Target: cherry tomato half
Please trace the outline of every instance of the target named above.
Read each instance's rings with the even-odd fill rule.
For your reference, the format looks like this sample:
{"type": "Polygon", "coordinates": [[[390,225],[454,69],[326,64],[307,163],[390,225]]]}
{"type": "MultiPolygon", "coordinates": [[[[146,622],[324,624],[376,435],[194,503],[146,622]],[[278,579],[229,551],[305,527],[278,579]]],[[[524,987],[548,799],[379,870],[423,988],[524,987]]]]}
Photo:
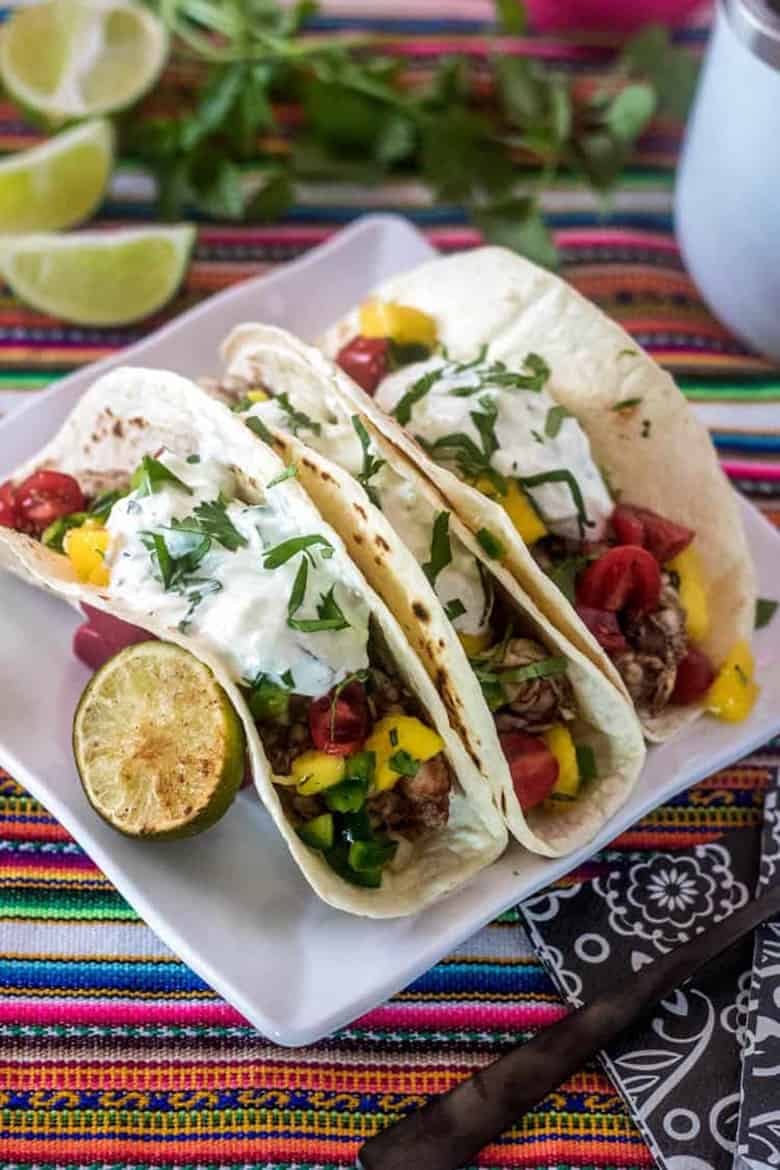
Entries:
{"type": "Polygon", "coordinates": [[[640,547],[631,545],[612,548],[587,567],[579,579],[577,587],[577,603],[582,606],[614,612],[626,610],[635,616],[652,611],[658,604],[661,588],[661,574],[658,562],[648,551],[640,547]]]}
{"type": "Polygon", "coordinates": [[[390,342],[388,338],[369,338],[357,336],[342,348],[336,358],[337,364],[363,389],[369,394],[373,394],[388,371],[390,342]]]}
{"type": "Polygon", "coordinates": [[[690,704],[701,698],[709,689],[715,677],[715,668],[706,654],[695,646],[690,646],[686,655],[678,665],[675,686],[671,696],[671,702],[683,705],[690,704]]]}
{"type": "Polygon", "coordinates": [[[317,749],[333,755],[347,756],[360,749],[368,733],[369,715],[366,694],[362,684],[356,681],[343,688],[335,700],[332,692],[313,701],[309,709],[309,724],[314,745],[317,749]]]}
{"type": "Polygon", "coordinates": [[[558,780],[559,770],[558,761],[542,739],[521,731],[508,730],[499,733],[499,739],[510,769],[513,786],[523,811],[527,811],[539,804],[549,795],[558,780]]]}
{"type": "Polygon", "coordinates": [[[38,535],[56,519],[74,512],[82,511],[85,506],[85,500],[78,482],[72,477],[66,474],[50,470],[42,470],[31,474],[16,490],[16,502],[23,526],[38,535]]]}
{"type": "Polygon", "coordinates": [[[695,534],[693,530],[659,515],[650,509],[620,503],[616,508],[612,517],[612,526],[619,544],[643,547],[652,554],[659,563],[664,564],[673,559],[691,543],[695,534]]]}
{"type": "Polygon", "coordinates": [[[576,610],[585,625],[594,636],[599,644],[610,654],[618,653],[628,648],[628,644],[619,625],[616,614],[605,610],[577,605],[576,610]]]}
{"type": "Polygon", "coordinates": [[[0,525],[15,529],[20,527],[21,519],[18,509],[15,490],[10,482],[5,482],[0,487],[0,525]]]}

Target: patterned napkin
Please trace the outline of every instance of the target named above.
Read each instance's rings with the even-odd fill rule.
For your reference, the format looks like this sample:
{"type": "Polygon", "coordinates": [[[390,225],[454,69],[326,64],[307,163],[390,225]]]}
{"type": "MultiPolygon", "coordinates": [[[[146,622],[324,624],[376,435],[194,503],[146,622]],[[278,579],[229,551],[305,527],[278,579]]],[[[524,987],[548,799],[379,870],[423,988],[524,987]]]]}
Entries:
{"type": "MultiPolygon", "coordinates": [[[[609,1073],[663,1170],[731,1170],[738,1139],[746,1155],[738,1170],[759,1170],[780,1164],[780,926],[774,924],[756,938],[756,974],[752,977],[753,945],[749,940],[663,1002],[650,1020],[625,1035],[602,1056],[609,1073]],[[740,1118],[740,1069],[743,1044],[746,1052],[743,1085],[745,1107],[740,1118]]],[[[588,1001],[598,989],[627,975],[728,915],[752,896],[759,870],[761,831],[744,829],[725,834],[719,841],[669,853],[632,854],[604,852],[596,858],[587,880],[566,882],[524,903],[521,909],[533,943],[563,997],[574,1007],[588,1001]]],[[[775,791],[768,806],[763,880],[770,881],[780,869],[780,792],[775,791]]]]}
{"type": "MultiPolygon", "coordinates": [[[[780,1166],[780,920],[763,925],[756,933],[749,999],[749,1011],[743,1055],[741,1090],[742,1098],[734,1170],[760,1170],[780,1166]]],[[[767,793],[759,888],[763,889],[780,879],[780,788],[767,793]]]]}

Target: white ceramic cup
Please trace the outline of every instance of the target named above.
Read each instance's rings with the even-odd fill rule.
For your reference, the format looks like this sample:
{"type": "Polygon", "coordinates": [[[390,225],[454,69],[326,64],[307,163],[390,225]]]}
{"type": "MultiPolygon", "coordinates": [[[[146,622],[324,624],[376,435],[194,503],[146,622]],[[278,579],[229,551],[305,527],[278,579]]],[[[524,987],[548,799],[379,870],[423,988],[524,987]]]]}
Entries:
{"type": "Polygon", "coordinates": [[[710,308],[732,331],[763,353],[780,363],[780,7],[769,0],[717,0],[714,28],[687,131],[678,174],[676,194],[676,230],[686,264],[710,308]]]}

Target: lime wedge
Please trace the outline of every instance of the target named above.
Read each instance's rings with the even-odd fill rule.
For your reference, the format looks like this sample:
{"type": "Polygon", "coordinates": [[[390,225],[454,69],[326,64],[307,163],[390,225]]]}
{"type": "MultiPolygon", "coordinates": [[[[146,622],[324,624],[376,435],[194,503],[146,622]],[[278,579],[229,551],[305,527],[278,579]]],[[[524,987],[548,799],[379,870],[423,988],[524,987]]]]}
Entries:
{"type": "Polygon", "coordinates": [[[116,111],[132,104],[152,86],[166,61],[168,41],[164,25],[150,10],[128,0],[51,0],[47,2],[17,9],[5,25],[0,40],[0,77],[13,99],[55,122],[116,111]]]}
{"type": "Polygon", "coordinates": [[[227,695],[207,667],[183,648],[166,642],[152,641],[130,645],[105,664],[95,675],[83,692],[73,723],[73,746],[76,763],[87,799],[98,814],[114,828],[127,835],[137,837],[174,838],[190,836],[209,828],[227,811],[243,780],[245,739],[243,727],[227,695]]]}
{"type": "Polygon", "coordinates": [[[106,326],[127,324],[152,314],[172,297],[182,280],[195,234],[193,226],[181,225],[169,228],[157,227],[61,235],[37,234],[4,240],[0,255],[2,274],[13,291],[19,298],[38,310],[77,324],[106,326]]]}
{"type": "Polygon", "coordinates": [[[89,217],[100,202],[111,172],[113,160],[113,130],[108,120],[98,119],[64,132],[44,143],[0,161],[0,234],[39,231],[52,231],[69,227],[89,217]]]}

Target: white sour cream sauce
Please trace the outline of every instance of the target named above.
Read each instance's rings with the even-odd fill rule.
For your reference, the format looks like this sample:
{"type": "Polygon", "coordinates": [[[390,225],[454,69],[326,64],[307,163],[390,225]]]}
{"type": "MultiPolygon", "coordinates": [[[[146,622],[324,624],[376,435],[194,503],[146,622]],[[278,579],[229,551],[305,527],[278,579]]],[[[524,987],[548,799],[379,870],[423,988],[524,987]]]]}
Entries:
{"type": "MultiPolygon", "coordinates": [[[[437,510],[418,490],[416,486],[387,463],[369,481],[376,492],[383,514],[421,566],[430,560],[432,536],[437,510]]],[[[450,534],[451,563],[438,574],[435,581],[435,593],[445,607],[449,601],[459,600],[466,611],[452,622],[459,633],[478,634],[488,629],[490,614],[490,599],[486,596],[477,560],[455,534],[450,534]]],[[[319,434],[302,427],[299,438],[354,476],[360,475],[363,464],[363,450],[350,419],[344,417],[340,406],[326,402],[323,411],[313,414],[310,403],[306,404],[308,416],[320,424],[319,434]]],[[[247,413],[261,418],[269,426],[283,431],[289,427],[289,417],[272,399],[253,405],[247,413]]],[[[374,455],[382,455],[372,445],[370,449],[374,455]]]]}
{"type": "MultiPolygon", "coordinates": [[[[231,552],[215,540],[193,575],[205,582],[217,581],[222,589],[205,595],[191,615],[189,630],[212,647],[236,681],[250,681],[262,672],[278,683],[287,670],[291,671],[296,693],[318,697],[353,672],[367,667],[369,609],[363,596],[340,576],[340,554],[325,558],[321,546],[311,547],[306,595],[296,617],[316,618],[316,601],[334,585],[334,597],[350,626],[346,630],[303,633],[288,626],[288,603],[303,553],[296,554],[277,569],[264,569],[263,554],[284,540],[312,533],[310,517],[302,518],[295,495],[282,483],[269,489],[264,505],[250,505],[235,499],[236,483],[230,467],[202,451],[202,462],[191,464],[167,451],[158,458],[192,490],[192,495],[169,483],[147,497],[134,492],[116,503],[106,524],[111,536],[108,560],[111,573],[109,591],[113,596],[130,601],[173,627],[187,618],[191,598],[173,590],[166,591],[156,575],[156,564],[141,535],[170,527],[172,520],[190,517],[200,502],[214,501],[222,491],[228,517],[247,543],[231,552]]],[[[176,555],[176,535],[167,531],[163,533],[170,551],[176,555]]]]}
{"type": "MultiPolygon", "coordinates": [[[[587,522],[586,539],[601,539],[614,506],[601,474],[592,457],[588,438],[576,419],[565,416],[555,437],[544,434],[548,413],[556,404],[546,390],[534,391],[491,386],[486,363],[458,372],[438,355],[425,362],[414,364],[389,375],[380,386],[375,398],[385,410],[391,411],[406,392],[422,376],[436,369],[447,371],[413,407],[407,430],[429,442],[459,432],[468,435],[481,448],[480,434],[470,417],[471,412],[480,411],[480,398],[489,398],[498,409],[494,432],[499,447],[490,459],[491,467],[507,478],[527,477],[561,469],[569,470],[581,489],[587,522]],[[485,388],[467,397],[454,396],[452,392],[479,383],[485,388]]],[[[527,489],[548,527],[555,534],[573,539],[580,537],[577,506],[567,483],[550,483],[527,489]]],[[[448,460],[444,465],[457,473],[456,467],[448,460]]]]}

